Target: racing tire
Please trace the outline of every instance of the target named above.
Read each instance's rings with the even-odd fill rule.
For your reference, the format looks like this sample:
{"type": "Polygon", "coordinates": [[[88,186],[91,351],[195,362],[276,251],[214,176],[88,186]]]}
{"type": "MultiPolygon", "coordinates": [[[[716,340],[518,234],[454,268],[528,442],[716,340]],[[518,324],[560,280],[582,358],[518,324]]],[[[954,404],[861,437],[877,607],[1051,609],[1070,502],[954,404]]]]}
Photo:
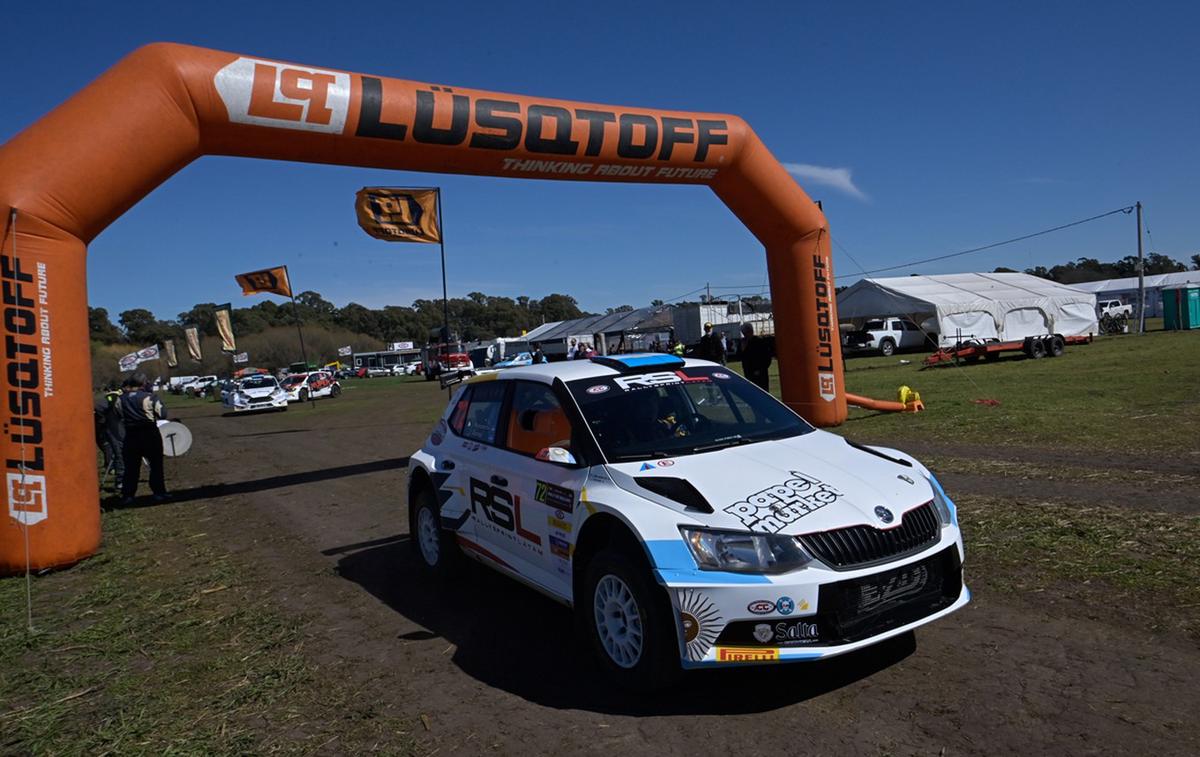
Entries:
{"type": "Polygon", "coordinates": [[[582,596],[575,604],[576,619],[588,641],[594,656],[607,676],[620,687],[638,691],[651,691],[669,686],[681,672],[679,647],[669,604],[660,587],[652,581],[648,567],[644,561],[631,558],[628,552],[608,548],[598,553],[590,560],[585,573],[582,596]]]}
{"type": "Polygon", "coordinates": [[[340,385],[334,384],[330,390],[330,396],[333,398],[337,398],[341,394],[341,390],[340,385]]]}
{"type": "Polygon", "coordinates": [[[410,542],[420,565],[432,574],[443,577],[449,577],[457,573],[462,561],[462,555],[453,532],[442,528],[441,523],[440,508],[434,491],[426,486],[417,494],[410,512],[410,542]]]}
{"type": "Polygon", "coordinates": [[[307,401],[309,396],[309,391],[305,388],[301,388],[298,393],[298,401],[302,403],[307,401]]]}
{"type": "Polygon", "coordinates": [[[885,338],[880,343],[879,349],[882,356],[889,357],[893,355],[896,349],[894,341],[889,338],[885,338]]]}
{"type": "Polygon", "coordinates": [[[1046,340],[1046,349],[1048,357],[1057,357],[1062,355],[1065,350],[1065,342],[1061,336],[1054,336],[1046,340]]]}
{"type": "Polygon", "coordinates": [[[1028,356],[1032,359],[1042,359],[1046,354],[1046,346],[1044,341],[1040,339],[1034,339],[1029,343],[1028,350],[1028,356]]]}

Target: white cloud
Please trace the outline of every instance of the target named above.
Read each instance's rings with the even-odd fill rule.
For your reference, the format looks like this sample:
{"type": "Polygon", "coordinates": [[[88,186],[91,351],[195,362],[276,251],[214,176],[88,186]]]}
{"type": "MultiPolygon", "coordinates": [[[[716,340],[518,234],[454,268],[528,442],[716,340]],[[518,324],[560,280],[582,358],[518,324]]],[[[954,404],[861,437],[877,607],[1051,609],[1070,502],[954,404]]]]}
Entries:
{"type": "Polygon", "coordinates": [[[805,184],[823,186],[842,192],[865,202],[869,202],[870,198],[855,185],[852,176],[852,169],[848,168],[827,167],[808,164],[790,163],[782,163],[786,170],[799,179],[805,184]]]}

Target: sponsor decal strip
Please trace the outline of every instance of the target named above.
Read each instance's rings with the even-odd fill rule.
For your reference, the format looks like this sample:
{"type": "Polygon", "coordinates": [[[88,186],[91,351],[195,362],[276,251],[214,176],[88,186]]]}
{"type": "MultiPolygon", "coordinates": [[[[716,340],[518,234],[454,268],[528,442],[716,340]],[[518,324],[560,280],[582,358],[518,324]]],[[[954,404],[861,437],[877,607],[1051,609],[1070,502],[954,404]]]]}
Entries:
{"type": "Polygon", "coordinates": [[[725,511],[739,518],[744,525],[752,530],[777,533],[791,523],[817,510],[835,502],[843,496],[842,492],[827,484],[798,472],[791,471],[792,478],[757,492],[725,508],[725,511]]]}

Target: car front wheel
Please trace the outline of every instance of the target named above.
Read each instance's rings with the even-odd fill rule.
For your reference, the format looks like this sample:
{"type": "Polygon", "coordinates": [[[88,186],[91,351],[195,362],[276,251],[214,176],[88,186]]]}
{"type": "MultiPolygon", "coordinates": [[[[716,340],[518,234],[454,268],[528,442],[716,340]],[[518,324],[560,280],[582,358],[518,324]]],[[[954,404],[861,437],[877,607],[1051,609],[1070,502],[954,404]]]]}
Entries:
{"type": "Polygon", "coordinates": [[[460,553],[453,533],[441,528],[440,512],[435,494],[431,489],[425,488],[416,495],[410,522],[411,542],[418,557],[426,568],[435,574],[444,575],[452,575],[458,564],[460,553]]]}
{"type": "Polygon", "coordinates": [[[650,690],[667,686],[680,671],[678,646],[669,607],[659,588],[651,580],[647,567],[620,551],[604,550],[597,554],[587,566],[583,597],[575,604],[579,622],[584,626],[594,652],[607,674],[618,684],[629,689],[650,690]]]}

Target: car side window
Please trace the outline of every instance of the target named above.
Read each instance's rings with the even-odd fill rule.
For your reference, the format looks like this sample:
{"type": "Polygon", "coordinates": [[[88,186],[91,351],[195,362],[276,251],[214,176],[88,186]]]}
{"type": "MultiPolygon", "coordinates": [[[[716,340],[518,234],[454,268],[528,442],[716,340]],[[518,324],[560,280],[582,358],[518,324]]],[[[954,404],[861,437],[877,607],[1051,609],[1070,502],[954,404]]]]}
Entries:
{"type": "Polygon", "coordinates": [[[561,447],[569,450],[571,445],[572,427],[567,416],[550,386],[531,381],[515,381],[507,432],[506,447],[511,451],[530,456],[536,456],[538,452],[547,447],[561,447]]]}
{"type": "Polygon", "coordinates": [[[460,433],[463,437],[491,445],[496,443],[496,436],[501,416],[501,410],[504,403],[505,383],[496,381],[472,387],[469,403],[466,410],[460,433]]]}
{"type": "Polygon", "coordinates": [[[898,321],[891,321],[891,329],[895,331],[899,331],[903,330],[903,326],[902,322],[898,321]]]}

